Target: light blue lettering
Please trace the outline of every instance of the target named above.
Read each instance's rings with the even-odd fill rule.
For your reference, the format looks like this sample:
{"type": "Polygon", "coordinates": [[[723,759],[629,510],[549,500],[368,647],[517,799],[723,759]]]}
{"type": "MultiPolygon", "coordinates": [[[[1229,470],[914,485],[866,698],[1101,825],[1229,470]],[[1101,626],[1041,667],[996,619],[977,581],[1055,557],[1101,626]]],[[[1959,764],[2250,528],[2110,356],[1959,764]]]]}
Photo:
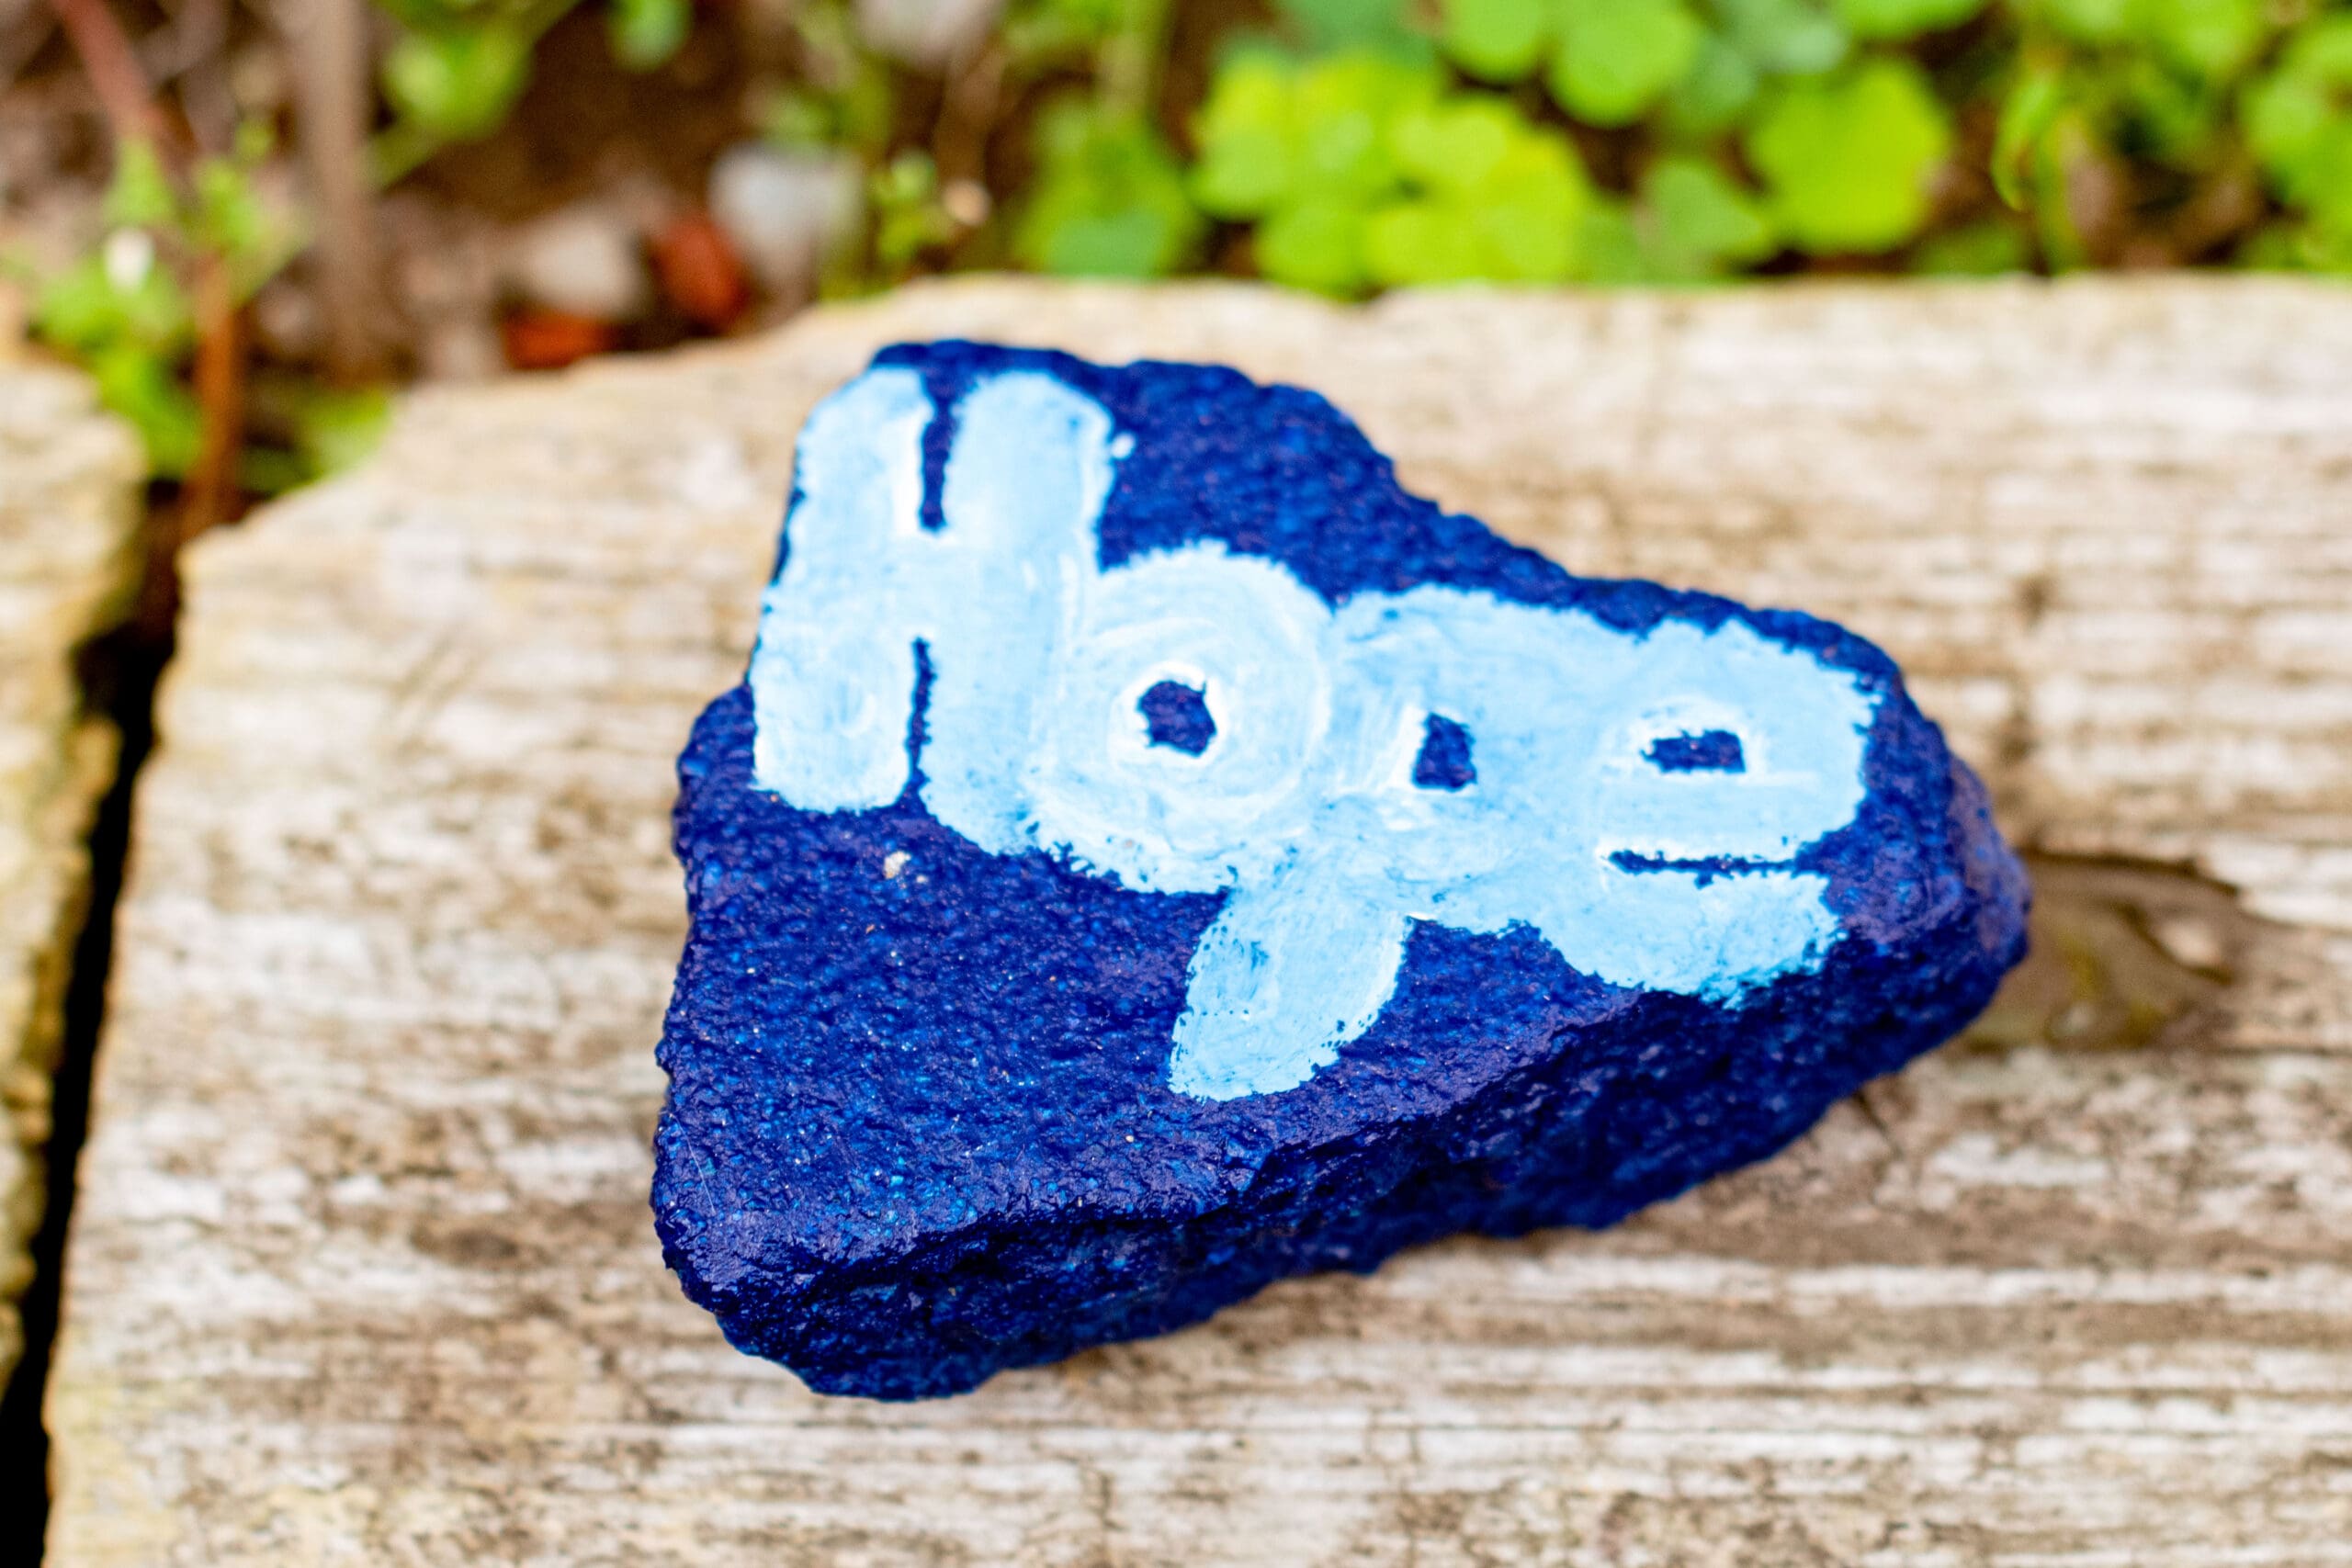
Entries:
{"type": "Polygon", "coordinates": [[[958,403],[937,532],[922,528],[922,436],[934,412],[917,375],[882,368],[827,399],[804,427],[786,566],[766,596],[751,679],[756,715],[754,781],[802,809],[834,811],[887,805],[906,789],[917,640],[931,660],[922,800],[940,822],[990,853],[1042,849],[1133,891],[1227,893],[1191,961],[1168,1080],[1175,1091],[1219,1100],[1296,1087],[1372,1025],[1392,997],[1413,919],[1483,933],[1531,926],[1574,967],[1610,982],[1734,1001],[1778,975],[1815,966],[1838,931],[1820,875],[1792,866],[1803,847],[1853,819],[1873,701],[1850,676],[1731,621],[1708,630],[1673,620],[1634,637],[1591,618],[1445,586],[1353,596],[1334,612],[1280,564],[1201,543],[1098,569],[1094,531],[1120,448],[1102,409],[1051,376],[1013,372],[982,381],[958,403]],[[1200,753],[1152,743],[1141,698],[1168,680],[1202,693],[1215,732],[1200,753]],[[1459,789],[1416,784],[1414,767],[1434,715],[1467,732],[1475,766],[1459,789]],[[1670,769],[1652,756],[1658,741],[1713,731],[1736,739],[1740,769],[1670,769]]]}

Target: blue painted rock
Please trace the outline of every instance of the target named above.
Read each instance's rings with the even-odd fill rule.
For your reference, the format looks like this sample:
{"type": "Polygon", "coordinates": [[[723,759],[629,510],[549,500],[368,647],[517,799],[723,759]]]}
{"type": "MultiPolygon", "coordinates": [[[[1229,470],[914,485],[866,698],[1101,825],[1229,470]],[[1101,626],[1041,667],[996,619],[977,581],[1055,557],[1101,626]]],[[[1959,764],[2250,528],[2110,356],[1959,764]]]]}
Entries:
{"type": "Polygon", "coordinates": [[[808,418],[781,558],[746,682],[707,709],[682,760],[677,829],[693,921],[661,1051],[672,1088],[658,1135],[656,1220],[669,1262],[735,1343],[830,1393],[906,1399],[967,1391],[997,1371],[1194,1321],[1286,1274],[1374,1266],[1399,1247],[1451,1233],[1600,1225],[1781,1147],[1851,1089],[1945,1038],[1978,1010],[2023,949],[2025,886],[1973,776],[1911,703],[1889,658],[1834,625],[1646,583],[1585,580],[1397,488],[1389,463],[1320,397],[1204,366],[1100,367],[1053,355],[953,344],[893,348],[808,418]]]}

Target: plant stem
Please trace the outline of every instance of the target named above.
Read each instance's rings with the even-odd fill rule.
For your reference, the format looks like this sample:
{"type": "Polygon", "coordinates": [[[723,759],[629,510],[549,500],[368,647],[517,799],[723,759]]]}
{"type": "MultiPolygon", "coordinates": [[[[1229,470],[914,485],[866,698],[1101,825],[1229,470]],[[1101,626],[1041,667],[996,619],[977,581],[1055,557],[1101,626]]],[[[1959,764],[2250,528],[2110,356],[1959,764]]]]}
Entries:
{"type": "MultiPolygon", "coordinates": [[[[194,381],[203,418],[198,457],[183,482],[179,506],[171,513],[157,513],[140,615],[151,632],[169,626],[176,593],[176,556],[182,544],[229,515],[236,499],[238,470],[243,445],[245,360],[239,299],[229,259],[210,249],[198,255],[194,303],[198,338],[194,381]]],[[[143,141],[186,177],[186,151],[173,135],[173,126],[156,104],[144,71],[105,0],[51,0],[105,109],[119,147],[143,141]]]]}
{"type": "Polygon", "coordinates": [[[1155,108],[1159,87],[1159,73],[1170,14],[1169,0],[1126,0],[1125,25],[1102,43],[1099,55],[1097,101],[1106,110],[1131,117],[1149,118],[1155,108]]]}
{"type": "Polygon", "coordinates": [[[241,446],[244,397],[243,319],[231,268],[225,257],[208,255],[200,265],[197,291],[197,316],[202,327],[194,369],[195,389],[204,412],[203,437],[196,463],[187,477],[188,515],[195,525],[184,531],[191,538],[227,516],[236,488],[236,462],[241,446]]]}
{"type": "Polygon", "coordinates": [[[295,60],[300,144],[320,213],[320,276],[327,329],[327,355],[331,375],[346,385],[379,377],[384,360],[379,320],[384,305],[367,138],[372,99],[367,28],[361,0],[305,0],[297,6],[279,6],[278,15],[295,60]]]}
{"type": "Polygon", "coordinates": [[[169,126],[153,100],[144,71],[121,28],[103,0],[51,0],[51,8],[67,32],[119,142],[148,141],[162,148],[168,139],[169,126]]]}

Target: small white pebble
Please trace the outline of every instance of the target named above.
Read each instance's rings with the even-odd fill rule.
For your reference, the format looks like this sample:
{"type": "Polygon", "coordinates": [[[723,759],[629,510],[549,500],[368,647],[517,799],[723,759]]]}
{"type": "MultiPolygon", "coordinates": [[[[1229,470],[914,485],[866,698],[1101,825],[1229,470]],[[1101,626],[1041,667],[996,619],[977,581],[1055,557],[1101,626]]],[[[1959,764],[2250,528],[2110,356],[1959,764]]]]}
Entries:
{"type": "Polygon", "coordinates": [[[886,880],[897,878],[910,860],[909,852],[902,851],[893,851],[885,857],[882,874],[886,880]]]}

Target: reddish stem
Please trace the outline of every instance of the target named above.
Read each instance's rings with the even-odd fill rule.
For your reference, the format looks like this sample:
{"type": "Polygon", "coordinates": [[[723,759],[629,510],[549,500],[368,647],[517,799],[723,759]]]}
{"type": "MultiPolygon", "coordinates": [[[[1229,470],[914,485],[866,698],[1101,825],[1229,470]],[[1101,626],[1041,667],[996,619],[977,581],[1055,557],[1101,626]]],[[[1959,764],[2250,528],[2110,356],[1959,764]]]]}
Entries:
{"type": "Polygon", "coordinates": [[[163,148],[169,139],[170,126],[153,101],[145,73],[121,28],[103,0],[51,0],[51,8],[67,32],[119,142],[148,141],[163,148]]]}

